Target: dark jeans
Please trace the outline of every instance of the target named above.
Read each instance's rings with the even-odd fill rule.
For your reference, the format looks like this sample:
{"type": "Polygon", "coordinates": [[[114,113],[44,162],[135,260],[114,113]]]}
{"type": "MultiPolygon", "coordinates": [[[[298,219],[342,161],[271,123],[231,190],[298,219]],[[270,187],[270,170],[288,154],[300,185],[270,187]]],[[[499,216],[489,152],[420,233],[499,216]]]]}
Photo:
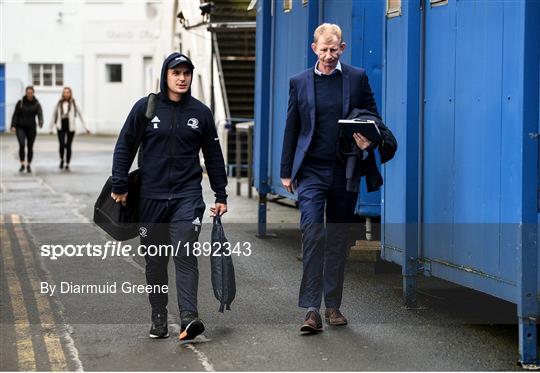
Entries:
{"type": "Polygon", "coordinates": [[[64,152],[66,152],[66,163],[69,164],[70,162],[72,151],[72,143],[75,135],[75,131],[69,131],[69,120],[65,117],[62,121],[62,129],[57,131],[59,142],[59,148],[60,158],[64,161],[64,152]]]}
{"type": "Polygon", "coordinates": [[[31,163],[33,158],[33,146],[36,136],[36,131],[35,127],[33,128],[16,127],[16,134],[19,145],[19,158],[21,162],[25,160],[25,144],[27,148],[27,159],[28,163],[31,163]]]}
{"type": "MultiPolygon", "coordinates": [[[[193,243],[197,242],[201,227],[201,223],[205,209],[205,205],[202,196],[198,196],[167,200],[158,200],[141,198],[140,205],[140,235],[141,243],[147,247],[151,245],[172,245],[173,249],[172,254],[174,262],[176,275],[176,286],[178,305],[180,313],[187,311],[197,313],[198,265],[197,256],[193,255],[193,243]],[[189,251],[184,247],[187,242],[189,251]],[[177,251],[177,247],[182,248],[177,251]]],[[[148,285],[168,285],[168,274],[167,269],[170,253],[161,252],[157,255],[152,255],[152,251],[148,251],[145,257],[146,261],[146,277],[148,285]]],[[[168,294],[150,293],[149,298],[153,313],[164,313],[168,302],[168,294]]]]}
{"type": "Polygon", "coordinates": [[[304,308],[313,307],[320,307],[324,293],[325,308],[335,308],[339,309],[341,305],[348,238],[348,231],[353,215],[358,194],[345,191],[345,167],[339,163],[330,164],[304,164],[299,172],[297,189],[299,206],[301,214],[300,228],[302,233],[303,253],[303,273],[299,297],[299,306],[304,308]]]}

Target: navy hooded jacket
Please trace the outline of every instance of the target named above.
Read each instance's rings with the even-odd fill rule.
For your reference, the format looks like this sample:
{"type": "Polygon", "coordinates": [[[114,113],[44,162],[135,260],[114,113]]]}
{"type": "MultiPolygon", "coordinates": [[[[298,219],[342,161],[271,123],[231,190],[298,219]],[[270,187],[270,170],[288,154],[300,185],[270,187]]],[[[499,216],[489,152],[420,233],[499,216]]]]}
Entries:
{"type": "Polygon", "coordinates": [[[152,199],[169,199],[196,196],[202,194],[202,169],[200,165],[199,153],[202,148],[206,167],[212,189],[215,193],[216,203],[226,203],[226,191],[227,179],[223,157],[216,130],[212,113],[208,107],[198,100],[191,96],[191,87],[179,102],[170,101],[167,94],[167,65],[172,59],[180,57],[180,53],[173,53],[164,61],[161,72],[160,92],[156,98],[155,116],[149,121],[145,116],[148,98],[144,97],[136,102],[129,114],[121,131],[114,150],[112,174],[112,191],[117,194],[127,193],[128,173],[136,153],[135,145],[139,126],[147,126],[142,140],[141,197],[152,199]]]}

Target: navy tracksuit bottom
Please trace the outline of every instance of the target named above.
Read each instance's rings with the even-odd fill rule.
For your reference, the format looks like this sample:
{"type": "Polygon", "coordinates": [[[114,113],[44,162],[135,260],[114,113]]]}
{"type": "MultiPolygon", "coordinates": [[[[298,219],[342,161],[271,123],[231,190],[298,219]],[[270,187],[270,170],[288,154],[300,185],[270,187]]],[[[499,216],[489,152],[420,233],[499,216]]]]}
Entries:
{"type": "Polygon", "coordinates": [[[339,309],[341,305],[348,237],[348,229],[353,215],[358,193],[346,192],[345,166],[339,162],[315,162],[311,161],[303,164],[299,171],[297,182],[298,201],[301,214],[300,225],[303,247],[303,274],[300,288],[299,301],[299,306],[304,308],[313,307],[320,307],[323,294],[326,308],[335,308],[339,309]]]}
{"type": "MultiPolygon", "coordinates": [[[[201,223],[205,209],[205,205],[202,196],[180,198],[169,200],[161,200],[141,198],[139,211],[140,221],[140,235],[141,243],[147,247],[151,245],[172,245],[173,252],[159,252],[148,250],[145,256],[146,262],[146,279],[148,285],[168,285],[168,268],[169,255],[173,255],[176,277],[176,287],[179,311],[181,315],[187,311],[197,313],[198,265],[197,257],[192,254],[193,243],[197,241],[202,226],[201,223]],[[183,245],[188,244],[188,249],[183,245]],[[175,249],[180,246],[180,250],[175,249]]],[[[149,299],[152,309],[152,313],[165,313],[168,302],[168,293],[149,293],[149,299]]]]}

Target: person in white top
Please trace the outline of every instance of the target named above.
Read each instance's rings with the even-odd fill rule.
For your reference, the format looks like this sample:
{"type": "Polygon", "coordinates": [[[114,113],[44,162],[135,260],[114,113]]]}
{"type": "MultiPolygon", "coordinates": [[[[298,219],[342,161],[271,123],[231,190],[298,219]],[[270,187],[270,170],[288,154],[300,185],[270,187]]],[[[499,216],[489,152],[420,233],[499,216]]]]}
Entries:
{"type": "Polygon", "coordinates": [[[86,132],[86,133],[90,133],[85,123],[80,110],[72,96],[72,91],[70,87],[64,87],[61,98],[57,104],[54,111],[50,126],[51,134],[54,126],[57,131],[59,142],[59,147],[60,161],[59,168],[62,169],[69,170],[69,165],[72,153],[72,144],[76,129],[76,124],[75,120],[77,116],[86,132]]]}

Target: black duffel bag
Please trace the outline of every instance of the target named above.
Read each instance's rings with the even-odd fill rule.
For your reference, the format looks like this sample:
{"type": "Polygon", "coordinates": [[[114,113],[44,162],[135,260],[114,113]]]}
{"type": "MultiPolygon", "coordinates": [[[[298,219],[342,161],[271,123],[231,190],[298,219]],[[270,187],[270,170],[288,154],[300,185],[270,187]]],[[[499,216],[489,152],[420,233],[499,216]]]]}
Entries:
{"type": "Polygon", "coordinates": [[[227,242],[222,225],[220,216],[218,214],[214,219],[211,235],[212,253],[210,257],[211,263],[211,280],[215,297],[220,303],[219,312],[224,312],[224,307],[230,311],[230,305],[235,298],[236,292],[235,276],[231,249],[227,242]]]}
{"type": "MultiPolygon", "coordinates": [[[[112,188],[112,177],[108,178],[103,187],[100,194],[95,203],[93,222],[116,240],[123,241],[137,237],[139,233],[139,206],[140,200],[141,178],[139,169],[128,173],[128,193],[126,206],[116,202],[111,198],[112,188]]],[[[146,122],[139,124],[138,131],[134,146],[131,150],[133,158],[139,149],[139,168],[142,160],[142,153],[139,148],[141,145],[145,130],[146,122]]],[[[150,93],[148,97],[145,114],[145,118],[148,120],[152,119],[155,113],[156,94],[150,93]]]]}
{"type": "Polygon", "coordinates": [[[120,203],[116,203],[111,197],[112,187],[112,177],[109,177],[95,203],[93,221],[101,228],[116,240],[123,241],[135,238],[139,233],[139,218],[140,180],[140,173],[138,169],[128,174],[128,193],[126,207],[120,203]]]}

